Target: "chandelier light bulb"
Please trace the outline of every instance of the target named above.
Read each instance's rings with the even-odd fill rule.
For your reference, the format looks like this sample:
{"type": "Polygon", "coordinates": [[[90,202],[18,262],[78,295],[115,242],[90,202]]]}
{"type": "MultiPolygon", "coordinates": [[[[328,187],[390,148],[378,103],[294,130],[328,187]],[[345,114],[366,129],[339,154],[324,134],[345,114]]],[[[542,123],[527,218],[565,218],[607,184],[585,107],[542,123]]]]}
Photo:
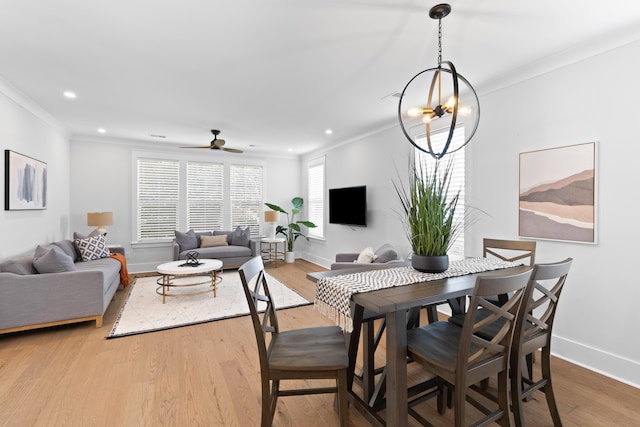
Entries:
{"type": "Polygon", "coordinates": [[[412,107],[408,109],[407,114],[408,116],[413,118],[418,117],[423,114],[422,108],[414,107],[412,107]]]}

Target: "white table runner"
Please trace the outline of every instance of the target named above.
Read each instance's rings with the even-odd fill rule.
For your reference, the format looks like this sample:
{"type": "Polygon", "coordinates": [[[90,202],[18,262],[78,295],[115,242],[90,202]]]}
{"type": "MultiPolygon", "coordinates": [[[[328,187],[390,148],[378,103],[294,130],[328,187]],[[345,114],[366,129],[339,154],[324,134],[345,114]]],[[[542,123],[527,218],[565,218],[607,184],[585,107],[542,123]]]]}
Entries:
{"type": "Polygon", "coordinates": [[[344,274],[320,279],[317,284],[314,305],[318,311],[330,318],[347,332],[351,332],[353,327],[350,308],[351,298],[353,294],[416,283],[501,269],[523,265],[521,262],[507,262],[495,259],[481,258],[470,258],[462,260],[452,261],[446,271],[441,273],[422,273],[410,267],[400,267],[344,274]]]}

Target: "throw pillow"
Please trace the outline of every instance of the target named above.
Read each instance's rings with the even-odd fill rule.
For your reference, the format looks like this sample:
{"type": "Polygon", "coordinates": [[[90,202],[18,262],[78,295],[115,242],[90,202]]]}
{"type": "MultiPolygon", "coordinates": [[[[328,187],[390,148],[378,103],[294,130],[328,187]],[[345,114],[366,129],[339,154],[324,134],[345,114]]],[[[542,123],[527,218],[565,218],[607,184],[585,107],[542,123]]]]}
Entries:
{"type": "Polygon", "coordinates": [[[375,259],[375,257],[374,252],[372,247],[367,247],[361,251],[356,261],[358,263],[372,263],[375,259]]]}
{"type": "MultiPolygon", "coordinates": [[[[94,237],[99,235],[101,234],[95,229],[88,235],[85,235],[81,233],[75,232],[73,234],[73,242],[77,239],[85,239],[89,237],[94,237]]],[[[75,260],[81,261],[81,255],[74,243],[74,248],[76,252],[75,260]]]]}
{"type": "Polygon", "coordinates": [[[76,250],[72,241],[70,240],[60,240],[62,241],[53,242],[53,246],[54,245],[60,248],[66,254],[71,257],[74,261],[78,258],[78,254],[76,250]]]}
{"type": "Polygon", "coordinates": [[[76,270],[74,262],[71,256],[67,255],[60,247],[53,245],[45,247],[38,245],[34,253],[33,264],[36,270],[41,274],[50,273],[56,273],[76,270]]]}
{"type": "Polygon", "coordinates": [[[228,246],[227,239],[227,235],[220,235],[216,236],[201,236],[201,248],[213,247],[220,246],[228,246]]]}
{"type": "Polygon", "coordinates": [[[375,261],[378,263],[385,263],[392,260],[396,260],[399,259],[397,253],[394,249],[390,248],[386,247],[388,248],[379,248],[382,250],[376,251],[375,256],[376,256],[375,261]]]}
{"type": "Polygon", "coordinates": [[[244,231],[239,225],[232,235],[231,240],[231,244],[235,246],[249,246],[250,238],[251,236],[249,226],[244,231]]]}
{"type": "Polygon", "coordinates": [[[85,239],[75,239],[74,243],[80,254],[82,261],[89,261],[108,257],[110,256],[110,252],[105,242],[103,234],[93,237],[89,237],[85,239]]]}
{"type": "Polygon", "coordinates": [[[176,230],[175,233],[176,240],[179,246],[180,252],[187,250],[196,249],[198,246],[198,239],[194,230],[191,229],[185,233],[176,230]]]}

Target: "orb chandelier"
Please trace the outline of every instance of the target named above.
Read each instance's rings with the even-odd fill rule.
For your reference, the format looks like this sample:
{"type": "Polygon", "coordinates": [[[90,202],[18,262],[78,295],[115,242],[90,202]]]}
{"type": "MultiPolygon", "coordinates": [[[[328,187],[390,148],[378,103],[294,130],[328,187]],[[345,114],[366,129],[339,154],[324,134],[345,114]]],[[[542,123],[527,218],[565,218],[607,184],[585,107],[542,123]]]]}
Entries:
{"type": "Polygon", "coordinates": [[[420,150],[438,159],[449,153],[457,152],[468,143],[475,133],[479,122],[480,108],[477,95],[473,87],[462,75],[458,74],[452,62],[442,60],[442,19],[451,12],[451,6],[447,4],[440,4],[430,8],[429,17],[438,20],[438,66],[420,72],[410,79],[402,91],[398,106],[398,115],[402,131],[411,144],[420,150]],[[417,142],[422,139],[424,143],[417,142]]]}

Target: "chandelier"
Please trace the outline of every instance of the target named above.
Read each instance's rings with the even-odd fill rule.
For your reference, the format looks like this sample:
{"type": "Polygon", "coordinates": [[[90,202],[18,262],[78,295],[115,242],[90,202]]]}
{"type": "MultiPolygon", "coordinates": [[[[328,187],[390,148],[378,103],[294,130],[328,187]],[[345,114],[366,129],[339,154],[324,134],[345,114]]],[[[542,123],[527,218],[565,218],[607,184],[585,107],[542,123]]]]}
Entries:
{"type": "Polygon", "coordinates": [[[429,17],[438,20],[438,66],[424,70],[415,75],[406,85],[401,94],[398,107],[398,116],[403,133],[410,143],[420,150],[439,160],[445,155],[459,150],[471,140],[478,126],[480,114],[480,108],[477,95],[473,87],[462,75],[458,74],[452,62],[442,60],[442,19],[451,12],[451,6],[447,4],[440,4],[430,8],[429,17]],[[418,140],[425,140],[425,143],[418,143],[418,140]]]}

